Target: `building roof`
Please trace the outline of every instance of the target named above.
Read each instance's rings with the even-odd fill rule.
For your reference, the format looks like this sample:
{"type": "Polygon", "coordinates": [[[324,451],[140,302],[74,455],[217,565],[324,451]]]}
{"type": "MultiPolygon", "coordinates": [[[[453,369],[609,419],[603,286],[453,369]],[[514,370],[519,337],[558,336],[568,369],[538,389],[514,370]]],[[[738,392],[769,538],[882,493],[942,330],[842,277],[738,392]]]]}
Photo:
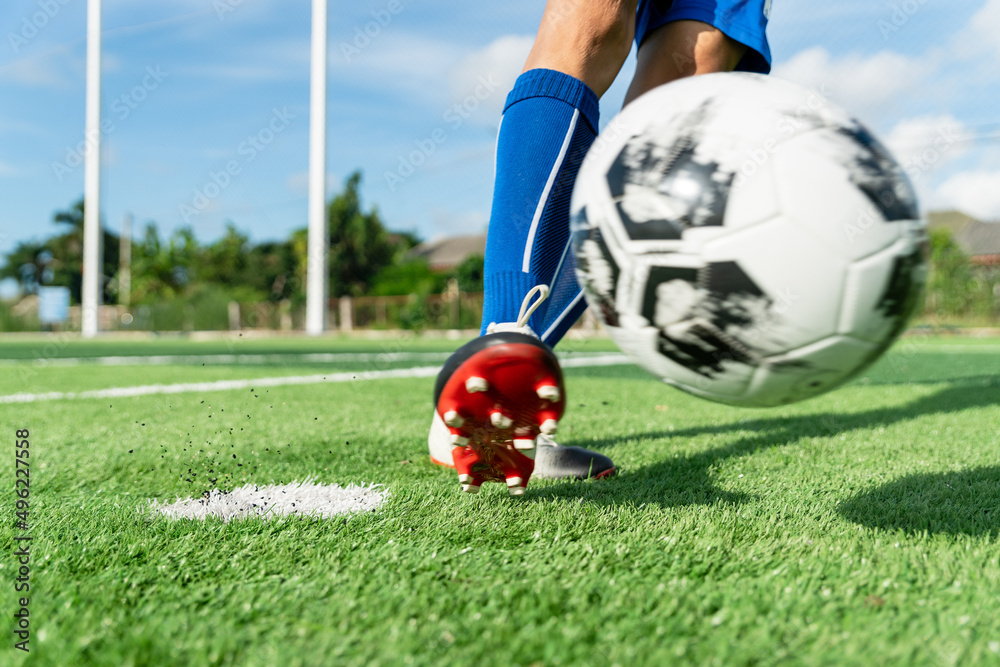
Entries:
{"type": "MultiPolygon", "coordinates": [[[[1000,222],[983,222],[960,211],[948,210],[927,213],[929,228],[947,227],[963,252],[974,258],[979,257],[1000,256],[1000,222]]],[[[486,234],[478,234],[440,238],[419,244],[409,251],[409,257],[426,259],[432,270],[445,271],[455,268],[472,255],[485,255],[486,234]]]]}
{"type": "Polygon", "coordinates": [[[978,257],[1000,255],[1000,223],[994,222],[983,222],[958,211],[943,211],[928,213],[928,223],[930,228],[946,228],[950,230],[954,239],[963,252],[974,258],[978,257]]]}
{"type": "Polygon", "coordinates": [[[419,244],[409,251],[409,257],[426,259],[431,269],[437,271],[451,270],[473,255],[485,255],[486,234],[475,235],[457,236],[438,239],[419,244]]]}

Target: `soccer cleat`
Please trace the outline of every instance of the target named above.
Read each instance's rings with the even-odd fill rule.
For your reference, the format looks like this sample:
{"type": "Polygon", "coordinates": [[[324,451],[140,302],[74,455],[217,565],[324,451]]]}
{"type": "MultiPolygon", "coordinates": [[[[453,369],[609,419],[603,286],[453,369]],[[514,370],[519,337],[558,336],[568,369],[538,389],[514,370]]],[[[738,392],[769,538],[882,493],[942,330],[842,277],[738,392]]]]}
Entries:
{"type": "Polygon", "coordinates": [[[519,477],[514,476],[506,478],[506,481],[510,495],[515,496],[523,495],[525,491],[525,482],[519,477]]]}
{"type": "Polygon", "coordinates": [[[538,436],[561,417],[565,408],[562,372],[554,353],[527,328],[528,318],[547,296],[548,288],[540,285],[527,293],[516,323],[489,325],[486,335],[469,342],[454,353],[441,370],[435,385],[435,408],[451,437],[451,460],[458,472],[465,492],[475,492],[486,481],[506,482],[511,495],[523,494],[534,468],[535,443],[538,436]]]}
{"type": "MultiPolygon", "coordinates": [[[[534,452],[534,468],[531,477],[551,479],[600,479],[614,475],[617,471],[612,460],[607,456],[581,447],[560,445],[551,438],[540,434],[537,439],[514,438],[513,447],[520,451],[528,450],[534,452]]],[[[452,457],[453,446],[451,439],[452,435],[439,414],[435,410],[429,431],[428,444],[431,462],[444,467],[456,468],[452,457]]]]}
{"type": "Polygon", "coordinates": [[[561,393],[558,387],[553,385],[542,385],[536,391],[537,395],[544,400],[554,402],[558,402],[561,397],[561,393]]]}
{"type": "Polygon", "coordinates": [[[523,304],[517,322],[489,326],[485,335],[468,343],[454,353],[441,370],[435,385],[435,413],[429,438],[432,462],[456,468],[464,492],[476,493],[486,481],[506,482],[510,495],[522,495],[533,472],[545,477],[583,479],[614,474],[614,465],[608,457],[577,447],[559,447],[548,436],[555,432],[565,409],[565,393],[561,370],[552,350],[538,339],[525,324],[532,312],[547,296],[547,287],[539,286],[530,291],[523,304]],[[537,292],[542,296],[532,304],[531,300],[537,292]],[[548,450],[564,450],[553,456],[548,450]]]}
{"type": "Polygon", "coordinates": [[[464,420],[456,411],[452,410],[443,415],[444,422],[449,426],[460,427],[464,424],[464,420]]]}
{"type": "Polygon", "coordinates": [[[617,470],[610,458],[602,454],[577,446],[561,446],[545,435],[539,435],[537,442],[534,475],[541,478],[582,480],[587,479],[601,479],[615,475],[617,470]]]}
{"type": "Polygon", "coordinates": [[[490,413],[490,420],[493,426],[499,429],[509,429],[513,423],[512,419],[502,414],[502,412],[497,411],[490,413]]]}
{"type": "Polygon", "coordinates": [[[489,390],[489,384],[483,377],[470,377],[466,380],[465,385],[466,391],[471,394],[472,393],[485,392],[489,390]]]}

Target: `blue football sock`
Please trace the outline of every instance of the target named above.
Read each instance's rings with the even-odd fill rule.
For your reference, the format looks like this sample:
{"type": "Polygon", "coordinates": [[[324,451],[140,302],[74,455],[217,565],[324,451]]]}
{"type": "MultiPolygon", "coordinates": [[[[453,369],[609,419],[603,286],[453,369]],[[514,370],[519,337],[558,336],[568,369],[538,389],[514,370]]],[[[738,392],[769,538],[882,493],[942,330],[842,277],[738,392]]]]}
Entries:
{"type": "Polygon", "coordinates": [[[483,334],[490,322],[512,322],[516,320],[524,297],[532,287],[541,284],[550,286],[550,296],[532,316],[529,322],[532,329],[549,345],[555,345],[585,310],[586,305],[574,275],[575,261],[569,246],[569,205],[574,182],[584,156],[596,137],[599,113],[597,95],[582,82],[568,75],[551,70],[535,69],[521,74],[507,99],[498,136],[494,196],[487,238],[484,280],[483,334]]]}

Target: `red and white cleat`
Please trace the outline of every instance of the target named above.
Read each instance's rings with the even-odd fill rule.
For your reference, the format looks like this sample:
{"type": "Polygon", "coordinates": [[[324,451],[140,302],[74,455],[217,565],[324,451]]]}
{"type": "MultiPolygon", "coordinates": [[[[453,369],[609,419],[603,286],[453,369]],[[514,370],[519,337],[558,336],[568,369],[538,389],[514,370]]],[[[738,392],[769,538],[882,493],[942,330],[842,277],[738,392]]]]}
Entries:
{"type": "Polygon", "coordinates": [[[522,495],[534,469],[536,441],[540,434],[553,434],[565,408],[565,391],[561,369],[552,350],[535,336],[525,325],[531,313],[547,295],[548,289],[542,285],[528,292],[517,323],[502,325],[491,324],[486,335],[469,342],[454,353],[445,364],[435,383],[435,409],[450,433],[452,463],[458,472],[463,491],[476,494],[484,481],[506,482],[510,495],[522,495]],[[531,305],[530,300],[538,292],[542,297],[531,305]]]}

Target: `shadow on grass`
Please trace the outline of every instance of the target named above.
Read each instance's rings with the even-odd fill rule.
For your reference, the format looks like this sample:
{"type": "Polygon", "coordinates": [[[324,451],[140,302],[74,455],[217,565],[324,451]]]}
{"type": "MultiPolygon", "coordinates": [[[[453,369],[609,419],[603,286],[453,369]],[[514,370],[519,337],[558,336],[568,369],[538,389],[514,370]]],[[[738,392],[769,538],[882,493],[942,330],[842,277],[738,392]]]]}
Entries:
{"type": "Polygon", "coordinates": [[[1000,466],[974,468],[958,472],[932,473],[907,476],[853,497],[840,504],[837,511],[847,519],[860,524],[886,530],[902,530],[908,533],[937,533],[1000,536],[1000,466]]]}
{"type": "Polygon", "coordinates": [[[574,444],[599,450],[608,449],[627,441],[638,439],[670,439],[755,430],[756,434],[750,441],[756,442],[764,438],[772,445],[782,445],[803,437],[823,437],[855,430],[888,425],[908,420],[926,414],[957,412],[970,408],[1000,405],[1000,378],[993,376],[974,376],[946,383],[936,382],[928,384],[944,385],[940,391],[903,405],[852,413],[816,413],[783,417],[768,417],[753,419],[742,419],[725,424],[684,429],[664,430],[630,434],[619,437],[576,442],[568,441],[563,444],[574,444]]]}
{"type": "MultiPolygon", "coordinates": [[[[649,432],[626,437],[649,439],[669,439],[736,432],[753,431],[752,435],[740,438],[728,444],[691,455],[670,459],[634,470],[624,470],[613,478],[588,485],[564,484],[538,489],[533,495],[540,500],[555,498],[583,498],[599,504],[617,504],[625,502],[655,504],[666,507],[723,503],[743,504],[752,498],[746,494],[736,494],[719,489],[713,482],[711,471],[720,462],[766,449],[788,445],[804,438],[825,437],[840,433],[870,429],[907,421],[926,414],[955,413],[971,408],[1000,405],[1000,385],[993,379],[974,377],[953,382],[937,392],[902,405],[875,409],[854,413],[825,413],[743,420],[722,425],[680,430],[649,432]]],[[[612,447],[623,439],[579,443],[599,450],[612,447]]]]}

